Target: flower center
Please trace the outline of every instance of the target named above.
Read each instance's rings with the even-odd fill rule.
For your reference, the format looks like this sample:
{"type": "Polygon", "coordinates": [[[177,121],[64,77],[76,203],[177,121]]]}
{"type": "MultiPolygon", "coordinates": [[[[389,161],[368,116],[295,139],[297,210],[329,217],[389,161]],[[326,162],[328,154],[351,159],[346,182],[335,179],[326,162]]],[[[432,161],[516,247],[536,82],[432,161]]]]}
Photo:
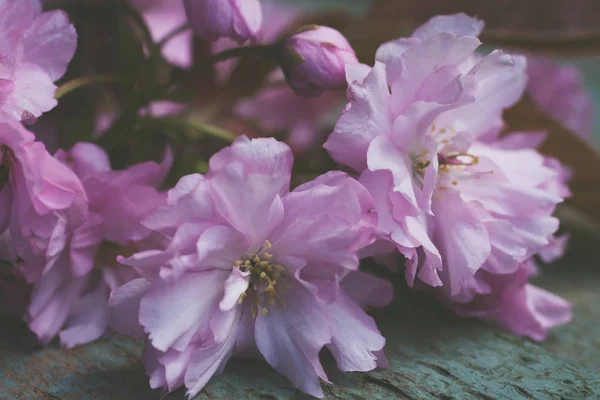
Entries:
{"type": "Polygon", "coordinates": [[[275,306],[278,303],[283,306],[285,305],[278,295],[278,291],[282,293],[282,286],[279,282],[280,278],[284,275],[285,269],[280,265],[274,264],[272,260],[272,255],[266,251],[272,246],[269,241],[265,241],[258,252],[249,256],[242,257],[242,259],[235,261],[234,268],[238,268],[241,272],[250,272],[249,284],[248,288],[240,297],[238,303],[241,304],[247,296],[255,307],[252,307],[253,316],[256,317],[259,309],[262,314],[266,315],[268,311],[265,305],[264,300],[271,306],[275,306]]]}

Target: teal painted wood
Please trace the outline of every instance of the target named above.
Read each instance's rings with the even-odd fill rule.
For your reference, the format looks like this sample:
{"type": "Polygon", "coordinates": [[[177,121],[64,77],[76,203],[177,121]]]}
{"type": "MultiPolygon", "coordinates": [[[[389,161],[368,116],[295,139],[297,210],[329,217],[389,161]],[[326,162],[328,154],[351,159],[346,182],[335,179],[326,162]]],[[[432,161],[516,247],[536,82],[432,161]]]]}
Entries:
{"type": "MultiPolygon", "coordinates": [[[[327,399],[377,400],[382,399],[600,399],[600,301],[600,272],[595,261],[572,257],[548,269],[540,285],[551,288],[574,302],[575,318],[571,325],[555,329],[548,341],[540,344],[512,336],[478,322],[458,319],[446,312],[432,299],[399,288],[395,304],[387,309],[373,314],[388,339],[387,352],[391,364],[389,369],[367,373],[343,374],[336,372],[331,360],[324,354],[325,364],[334,386],[324,385],[327,399]]],[[[129,400],[158,399],[159,394],[150,390],[139,359],[140,342],[117,336],[72,350],[62,350],[52,346],[41,350],[26,350],[18,344],[24,328],[15,323],[1,327],[0,348],[0,399],[129,400]]],[[[307,399],[264,363],[247,360],[232,360],[223,375],[215,378],[196,399],[200,400],[219,399],[307,399]]],[[[183,392],[168,395],[169,400],[184,399],[183,392]]]]}

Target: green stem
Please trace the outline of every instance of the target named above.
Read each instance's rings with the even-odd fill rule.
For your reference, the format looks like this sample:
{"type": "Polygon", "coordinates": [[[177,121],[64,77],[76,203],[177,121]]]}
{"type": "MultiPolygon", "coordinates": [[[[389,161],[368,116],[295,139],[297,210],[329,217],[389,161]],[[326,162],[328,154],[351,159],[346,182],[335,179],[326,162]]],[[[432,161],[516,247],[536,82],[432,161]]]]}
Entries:
{"type": "Polygon", "coordinates": [[[214,125],[212,125],[197,121],[188,121],[188,126],[195,129],[199,132],[231,143],[235,140],[236,136],[232,133],[226,130],[214,125]]]}
{"type": "Polygon", "coordinates": [[[67,94],[77,89],[90,85],[98,83],[126,83],[127,81],[125,78],[117,76],[105,75],[96,75],[92,76],[89,76],[77,78],[67,82],[58,87],[55,93],[55,99],[59,99],[63,97],[67,94]]]}
{"type": "Polygon", "coordinates": [[[163,123],[169,126],[175,127],[193,132],[191,136],[208,135],[231,143],[236,137],[236,135],[224,129],[214,125],[208,124],[204,122],[195,120],[176,118],[178,117],[165,117],[161,118],[153,118],[152,121],[156,122],[163,123]]]}

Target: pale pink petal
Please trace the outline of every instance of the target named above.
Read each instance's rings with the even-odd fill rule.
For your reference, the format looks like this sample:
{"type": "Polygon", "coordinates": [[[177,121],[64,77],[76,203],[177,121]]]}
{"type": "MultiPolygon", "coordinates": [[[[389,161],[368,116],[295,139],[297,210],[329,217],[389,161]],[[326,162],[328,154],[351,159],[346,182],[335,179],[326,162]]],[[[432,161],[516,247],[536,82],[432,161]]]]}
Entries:
{"type": "Polygon", "coordinates": [[[512,56],[501,51],[494,51],[481,60],[468,74],[475,79],[475,96],[476,100],[473,104],[445,114],[440,124],[447,126],[452,126],[456,130],[467,130],[475,137],[480,137],[502,126],[502,112],[516,103],[522,96],[526,86],[527,78],[525,71],[526,61],[523,56],[512,56]]]}
{"type": "Polygon", "coordinates": [[[74,27],[69,21],[68,15],[63,10],[56,10],[43,13],[36,19],[26,33],[24,43],[24,52],[22,62],[37,65],[43,69],[49,76],[52,81],[60,79],[64,74],[70,61],[74,55],[77,44],[77,35],[74,27]]]}
{"type": "Polygon", "coordinates": [[[323,346],[331,342],[332,330],[330,321],[326,314],[304,288],[296,286],[290,289],[285,297],[286,307],[271,307],[266,315],[259,314],[256,319],[255,337],[257,346],[267,362],[290,380],[298,387],[312,396],[320,398],[324,397],[320,384],[319,378],[327,382],[328,380],[319,360],[319,353],[323,346]]]}
{"type": "Polygon", "coordinates": [[[374,320],[368,315],[344,293],[340,293],[336,301],[327,306],[328,313],[330,318],[333,335],[332,340],[328,347],[336,360],[338,368],[343,371],[369,371],[377,368],[377,352],[383,349],[386,341],[377,328],[374,320]]]}
{"type": "Polygon", "coordinates": [[[293,158],[290,148],[286,145],[271,138],[250,140],[246,137],[240,137],[230,146],[213,155],[210,160],[210,171],[208,176],[211,181],[212,192],[217,207],[221,215],[235,228],[249,237],[253,237],[253,243],[257,240],[264,241],[264,235],[268,234],[279,221],[282,213],[280,195],[286,194],[289,189],[289,183],[293,158]]]}
{"type": "Polygon", "coordinates": [[[138,321],[138,318],[142,296],[146,294],[151,283],[143,278],[138,278],[133,280],[118,288],[111,293],[108,303],[110,314],[109,324],[111,329],[118,333],[129,336],[136,337],[142,337],[144,334],[144,329],[138,321]]]}
{"type": "Polygon", "coordinates": [[[436,229],[434,239],[440,251],[444,264],[441,273],[444,289],[452,295],[457,294],[465,283],[471,279],[475,273],[483,264],[491,252],[491,247],[485,226],[476,216],[467,203],[460,199],[460,195],[453,190],[446,190],[440,194],[440,200],[434,201],[433,211],[436,217],[436,229]]]}
{"type": "Polygon", "coordinates": [[[38,337],[41,342],[46,343],[50,342],[62,329],[69,316],[76,306],[76,301],[84,292],[90,281],[90,277],[86,276],[79,278],[71,277],[69,265],[59,261],[35,286],[32,295],[31,301],[25,318],[30,328],[38,337]]]}
{"type": "Polygon", "coordinates": [[[372,235],[376,219],[373,202],[369,194],[359,183],[342,172],[332,171],[319,177],[305,185],[301,185],[285,197],[283,202],[285,211],[284,219],[272,237],[274,254],[284,254],[299,257],[305,260],[342,266],[348,269],[356,269],[358,261],[354,251],[372,243],[372,235]]]}
{"type": "Polygon", "coordinates": [[[421,40],[425,40],[434,35],[444,32],[452,33],[458,36],[479,36],[485,25],[483,21],[470,17],[463,13],[459,13],[451,15],[441,15],[433,17],[414,31],[411,37],[421,40]]]}
{"type": "Polygon", "coordinates": [[[12,92],[0,106],[0,110],[10,114],[19,121],[25,116],[31,116],[38,117],[43,113],[52,109],[58,104],[54,97],[56,87],[51,79],[45,71],[39,66],[32,64],[18,64],[13,74],[12,78],[14,86],[12,92]]]}
{"type": "Polygon", "coordinates": [[[187,222],[193,221],[195,222],[212,220],[215,213],[213,201],[210,193],[208,181],[201,175],[197,174],[193,174],[181,178],[175,187],[169,191],[167,199],[168,206],[164,207],[159,207],[144,220],[144,225],[150,229],[163,231],[168,228],[174,228],[187,222]]]}
{"type": "Polygon", "coordinates": [[[99,282],[94,289],[88,292],[77,300],[75,306],[66,322],[64,328],[59,335],[61,344],[67,348],[71,348],[78,345],[89,343],[101,337],[107,332],[108,326],[108,294],[108,289],[103,282],[99,282]]]}
{"type": "Polygon", "coordinates": [[[342,113],[333,131],[324,146],[333,159],[354,169],[359,172],[365,168],[367,150],[371,141],[377,136],[386,134],[391,131],[391,112],[389,108],[390,94],[386,80],[385,65],[377,62],[364,81],[351,84],[348,90],[348,97],[350,102],[342,113]]]}
{"type": "Polygon", "coordinates": [[[228,274],[224,271],[218,270],[210,270],[201,272],[187,273],[183,278],[176,282],[168,284],[157,282],[151,287],[141,301],[139,319],[155,348],[161,351],[166,351],[171,347],[180,351],[184,350],[195,336],[202,338],[208,333],[208,321],[217,308],[223,293],[223,286],[228,274]]]}
{"type": "Polygon", "coordinates": [[[187,394],[190,398],[194,396],[206,385],[210,378],[222,370],[233,352],[236,341],[236,332],[238,327],[242,320],[242,312],[238,308],[225,312],[217,311],[211,322],[211,330],[214,332],[211,338],[194,352],[189,362],[188,368],[185,373],[185,384],[187,388],[187,394]]]}
{"type": "Polygon", "coordinates": [[[395,56],[390,60],[378,60],[385,62],[388,69],[395,64],[401,64],[401,76],[396,80],[389,81],[391,88],[391,105],[394,116],[404,112],[414,101],[416,95],[424,82],[442,66],[446,65],[450,66],[457,65],[472,54],[475,49],[480,45],[480,41],[474,37],[458,37],[448,33],[441,33],[430,38],[418,45],[407,50],[399,56],[395,56]]]}
{"type": "Polygon", "coordinates": [[[224,285],[225,293],[223,298],[219,304],[220,310],[224,312],[232,310],[238,303],[241,298],[241,296],[248,288],[250,272],[249,271],[243,272],[238,268],[234,268],[224,285]]]}

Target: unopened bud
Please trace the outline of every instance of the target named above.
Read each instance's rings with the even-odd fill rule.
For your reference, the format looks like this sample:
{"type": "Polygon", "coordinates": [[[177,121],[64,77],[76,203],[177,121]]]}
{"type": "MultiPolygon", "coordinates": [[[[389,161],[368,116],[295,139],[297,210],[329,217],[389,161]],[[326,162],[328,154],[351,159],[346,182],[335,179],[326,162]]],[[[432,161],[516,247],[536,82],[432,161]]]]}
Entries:
{"type": "Polygon", "coordinates": [[[358,63],[355,53],[345,37],[337,30],[323,26],[313,25],[304,28],[284,40],[281,60],[282,68],[291,87],[298,95],[306,97],[316,97],[326,90],[345,87],[346,83],[345,72],[345,65],[358,63]]]}

